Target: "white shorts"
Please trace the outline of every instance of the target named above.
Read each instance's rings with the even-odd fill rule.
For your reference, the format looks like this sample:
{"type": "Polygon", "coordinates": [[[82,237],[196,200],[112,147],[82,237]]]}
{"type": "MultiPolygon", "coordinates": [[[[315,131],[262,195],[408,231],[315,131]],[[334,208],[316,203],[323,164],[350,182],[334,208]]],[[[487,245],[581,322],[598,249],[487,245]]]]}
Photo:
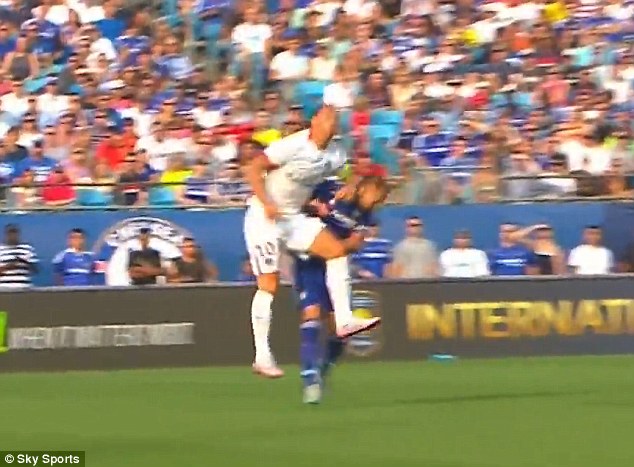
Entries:
{"type": "Polygon", "coordinates": [[[296,253],[306,253],[310,248],[319,234],[325,227],[321,220],[315,217],[311,217],[301,213],[282,217],[278,219],[277,224],[280,234],[281,241],[285,246],[288,251],[296,253]]]}
{"type": "Polygon", "coordinates": [[[279,272],[280,256],[280,239],[279,230],[275,222],[267,218],[261,206],[254,204],[248,208],[245,214],[244,227],[244,237],[252,269],[255,276],[279,272]]]}

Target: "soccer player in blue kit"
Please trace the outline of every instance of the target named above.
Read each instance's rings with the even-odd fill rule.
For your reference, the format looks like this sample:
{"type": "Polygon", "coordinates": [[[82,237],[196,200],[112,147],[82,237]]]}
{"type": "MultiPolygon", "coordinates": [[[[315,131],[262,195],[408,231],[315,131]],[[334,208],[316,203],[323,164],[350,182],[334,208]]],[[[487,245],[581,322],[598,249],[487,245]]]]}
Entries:
{"type": "MultiPolygon", "coordinates": [[[[323,259],[304,255],[299,255],[294,257],[294,286],[298,295],[302,318],[300,328],[300,342],[301,375],[304,389],[303,397],[304,403],[317,404],[321,402],[323,379],[343,352],[345,344],[336,334],[331,314],[333,309],[325,278],[326,266],[323,259]],[[325,349],[322,349],[321,329],[322,325],[322,313],[328,313],[329,333],[325,349]]],[[[369,176],[344,186],[338,179],[328,179],[315,188],[311,201],[307,204],[306,209],[311,215],[318,216],[331,232],[348,244],[347,249],[352,250],[361,246],[364,230],[373,223],[373,210],[384,201],[388,193],[388,185],[383,177],[369,176]]]]}

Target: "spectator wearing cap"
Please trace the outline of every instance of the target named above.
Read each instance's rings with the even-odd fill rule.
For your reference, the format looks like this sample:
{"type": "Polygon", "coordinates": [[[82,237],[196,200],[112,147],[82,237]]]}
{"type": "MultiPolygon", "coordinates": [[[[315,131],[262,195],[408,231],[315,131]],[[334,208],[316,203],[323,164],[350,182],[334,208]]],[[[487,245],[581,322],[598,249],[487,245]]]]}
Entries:
{"type": "Polygon", "coordinates": [[[127,154],[126,149],[123,145],[122,135],[119,128],[112,122],[107,125],[108,134],[108,138],[99,143],[95,151],[95,160],[106,162],[112,171],[116,171],[124,160],[127,154]]]}
{"type": "Polygon", "coordinates": [[[185,187],[183,193],[182,191],[181,203],[185,205],[194,205],[209,204],[210,202],[212,180],[208,173],[208,163],[203,159],[197,159],[194,164],[191,175],[185,180],[185,187]]]}
{"type": "Polygon", "coordinates": [[[421,219],[416,216],[411,216],[405,221],[406,236],[402,241],[397,244],[394,250],[394,259],[391,268],[391,276],[397,278],[405,278],[409,279],[418,278],[433,277],[438,275],[438,257],[436,247],[434,243],[423,236],[423,224],[421,219]]]}
{"type": "Polygon", "coordinates": [[[454,237],[452,247],[442,252],[439,260],[442,277],[459,278],[470,278],[481,277],[490,275],[487,254],[483,251],[473,247],[470,231],[465,230],[457,231],[454,237]]]}
{"type": "Polygon", "coordinates": [[[352,268],[356,277],[363,279],[377,279],[385,277],[389,267],[392,262],[392,254],[393,246],[391,241],[380,236],[379,224],[375,222],[370,225],[362,247],[352,256],[352,268]]]}
{"type": "Polygon", "coordinates": [[[568,265],[571,273],[581,275],[593,275],[608,274],[612,272],[614,267],[614,259],[612,251],[603,245],[603,232],[600,226],[596,226],[592,225],[585,228],[583,234],[583,239],[582,244],[571,250],[568,260],[568,265]]]}
{"type": "Polygon", "coordinates": [[[76,197],[74,187],[71,185],[72,181],[65,172],[63,166],[57,165],[45,181],[45,185],[42,190],[42,200],[47,206],[56,207],[65,206],[73,203],[76,197]]]}
{"type": "Polygon", "coordinates": [[[29,156],[22,161],[17,166],[17,175],[21,176],[28,171],[32,172],[35,183],[41,183],[46,181],[57,165],[57,161],[45,155],[43,147],[43,143],[42,139],[34,141],[29,156]]]}

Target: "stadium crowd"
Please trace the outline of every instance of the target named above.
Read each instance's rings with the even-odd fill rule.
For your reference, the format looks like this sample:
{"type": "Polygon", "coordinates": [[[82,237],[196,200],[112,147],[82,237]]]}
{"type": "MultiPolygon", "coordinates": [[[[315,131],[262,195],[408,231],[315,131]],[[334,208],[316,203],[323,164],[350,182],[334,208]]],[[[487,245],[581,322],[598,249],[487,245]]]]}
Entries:
{"type": "Polygon", "coordinates": [[[411,204],[484,202],[542,197],[591,196],[628,197],[632,189],[632,85],[634,78],[634,3],[622,0],[449,1],[439,0],[270,0],[266,1],[170,0],[155,2],[112,0],[1,0],[0,5],[0,180],[6,188],[0,193],[9,209],[69,206],[147,205],[178,206],[243,202],[249,191],[240,176],[240,163],[251,156],[254,142],[263,146],[300,127],[324,101],[341,109],[339,144],[349,149],[355,170],[361,173],[388,173],[400,181],[391,201],[411,204]]]}

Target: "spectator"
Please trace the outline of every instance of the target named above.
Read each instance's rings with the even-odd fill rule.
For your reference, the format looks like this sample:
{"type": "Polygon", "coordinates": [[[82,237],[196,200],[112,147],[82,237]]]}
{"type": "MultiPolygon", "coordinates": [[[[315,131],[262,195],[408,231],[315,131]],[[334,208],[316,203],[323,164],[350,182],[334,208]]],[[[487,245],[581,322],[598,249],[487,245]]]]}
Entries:
{"type": "Polygon", "coordinates": [[[379,237],[379,226],[375,223],[369,227],[364,243],[361,249],[352,256],[353,269],[356,277],[363,279],[379,279],[384,277],[392,261],[392,241],[379,237]]]}
{"type": "Polygon", "coordinates": [[[568,265],[572,274],[585,275],[592,275],[609,274],[613,269],[614,265],[613,254],[611,250],[602,245],[602,229],[598,226],[589,226],[584,230],[583,237],[583,243],[571,250],[568,260],[568,265]]]}
{"type": "Polygon", "coordinates": [[[205,160],[200,159],[195,162],[192,173],[185,181],[185,187],[182,195],[181,202],[185,205],[209,204],[210,200],[212,180],[208,173],[208,165],[205,160]]]}
{"type": "Polygon", "coordinates": [[[32,284],[32,275],[37,273],[39,260],[33,247],[27,243],[22,242],[20,236],[20,230],[18,226],[14,224],[8,224],[5,228],[5,240],[4,244],[0,245],[0,288],[19,288],[30,287],[32,284]]]}
{"type": "Polygon", "coordinates": [[[249,257],[248,258],[248,254],[242,261],[240,265],[240,271],[237,278],[237,282],[255,283],[256,277],[253,272],[253,271],[249,257]]]}
{"type": "Polygon", "coordinates": [[[136,163],[136,159],[135,155],[129,155],[124,161],[121,167],[121,171],[117,180],[117,186],[120,203],[125,206],[138,206],[145,205],[147,200],[147,191],[144,185],[145,177],[138,170],[136,163]]]}
{"type": "Polygon", "coordinates": [[[21,176],[14,181],[14,186],[11,191],[14,199],[13,199],[15,207],[20,209],[31,208],[37,206],[40,200],[39,191],[36,185],[34,172],[29,167],[23,171],[21,176]]]}
{"type": "Polygon", "coordinates": [[[183,239],[181,247],[182,256],[171,263],[168,270],[168,281],[174,283],[205,283],[217,280],[218,272],[215,266],[207,260],[206,260],[202,251],[193,238],[187,237],[183,239]]]}
{"type": "Polygon", "coordinates": [[[556,242],[552,228],[546,224],[537,224],[524,229],[520,229],[514,234],[516,238],[528,247],[533,253],[536,270],[536,274],[543,275],[560,275],[565,274],[566,270],[564,253],[556,242]]]}
{"type": "Polygon", "coordinates": [[[135,249],[130,251],[128,257],[128,273],[131,279],[132,285],[149,285],[156,284],[158,276],[164,276],[164,269],[161,264],[161,259],[159,251],[150,247],[150,228],[140,228],[139,235],[140,249],[135,249]]]}
{"type": "Polygon", "coordinates": [[[58,207],[69,205],[75,201],[75,192],[74,188],[71,184],[71,180],[66,174],[63,167],[59,166],[58,165],[48,177],[42,190],[42,199],[47,206],[58,207]]]}
{"type": "Polygon", "coordinates": [[[291,37],[287,42],[286,50],[275,55],[271,61],[270,66],[270,80],[279,82],[284,99],[288,102],[292,99],[294,86],[298,81],[307,77],[309,70],[309,63],[308,58],[300,54],[300,42],[298,37],[291,37]]]}
{"type": "Polygon", "coordinates": [[[13,80],[20,81],[37,76],[39,72],[39,66],[37,58],[35,54],[27,50],[27,39],[22,37],[17,39],[14,51],[9,52],[4,58],[4,61],[2,65],[2,72],[11,76],[13,80]]]}
{"type": "Polygon", "coordinates": [[[391,276],[397,278],[418,278],[433,277],[438,275],[438,259],[435,244],[422,236],[423,232],[423,224],[420,218],[413,216],[406,219],[406,237],[401,242],[397,244],[394,250],[394,259],[391,269],[391,276]]]}
{"type": "Polygon", "coordinates": [[[334,58],[330,57],[327,42],[323,41],[317,43],[316,50],[318,54],[310,60],[309,67],[308,77],[313,80],[322,81],[331,81],[334,77],[335,71],[337,64],[336,60],[334,58]]]}
{"type": "Polygon", "coordinates": [[[92,285],[94,277],[96,263],[93,252],[85,251],[85,232],[80,228],[73,228],[68,235],[68,248],[57,254],[53,260],[53,265],[56,285],[70,286],[75,287],[92,285]]]}
{"type": "Polygon", "coordinates": [[[486,276],[490,275],[487,256],[485,252],[473,247],[470,232],[466,230],[457,231],[454,237],[453,246],[440,254],[440,267],[442,272],[442,276],[456,278],[470,278],[486,276]]]}
{"type": "Polygon", "coordinates": [[[27,171],[33,172],[34,182],[39,183],[45,182],[54,169],[58,165],[55,160],[43,154],[43,140],[36,140],[34,143],[29,156],[22,161],[17,166],[17,171],[19,176],[24,174],[27,171]]]}
{"type": "Polygon", "coordinates": [[[489,252],[488,256],[489,260],[489,267],[492,275],[497,276],[516,276],[531,275],[537,273],[535,259],[533,253],[526,247],[518,243],[518,226],[513,223],[507,222],[500,225],[499,233],[500,241],[499,247],[489,252]]]}

